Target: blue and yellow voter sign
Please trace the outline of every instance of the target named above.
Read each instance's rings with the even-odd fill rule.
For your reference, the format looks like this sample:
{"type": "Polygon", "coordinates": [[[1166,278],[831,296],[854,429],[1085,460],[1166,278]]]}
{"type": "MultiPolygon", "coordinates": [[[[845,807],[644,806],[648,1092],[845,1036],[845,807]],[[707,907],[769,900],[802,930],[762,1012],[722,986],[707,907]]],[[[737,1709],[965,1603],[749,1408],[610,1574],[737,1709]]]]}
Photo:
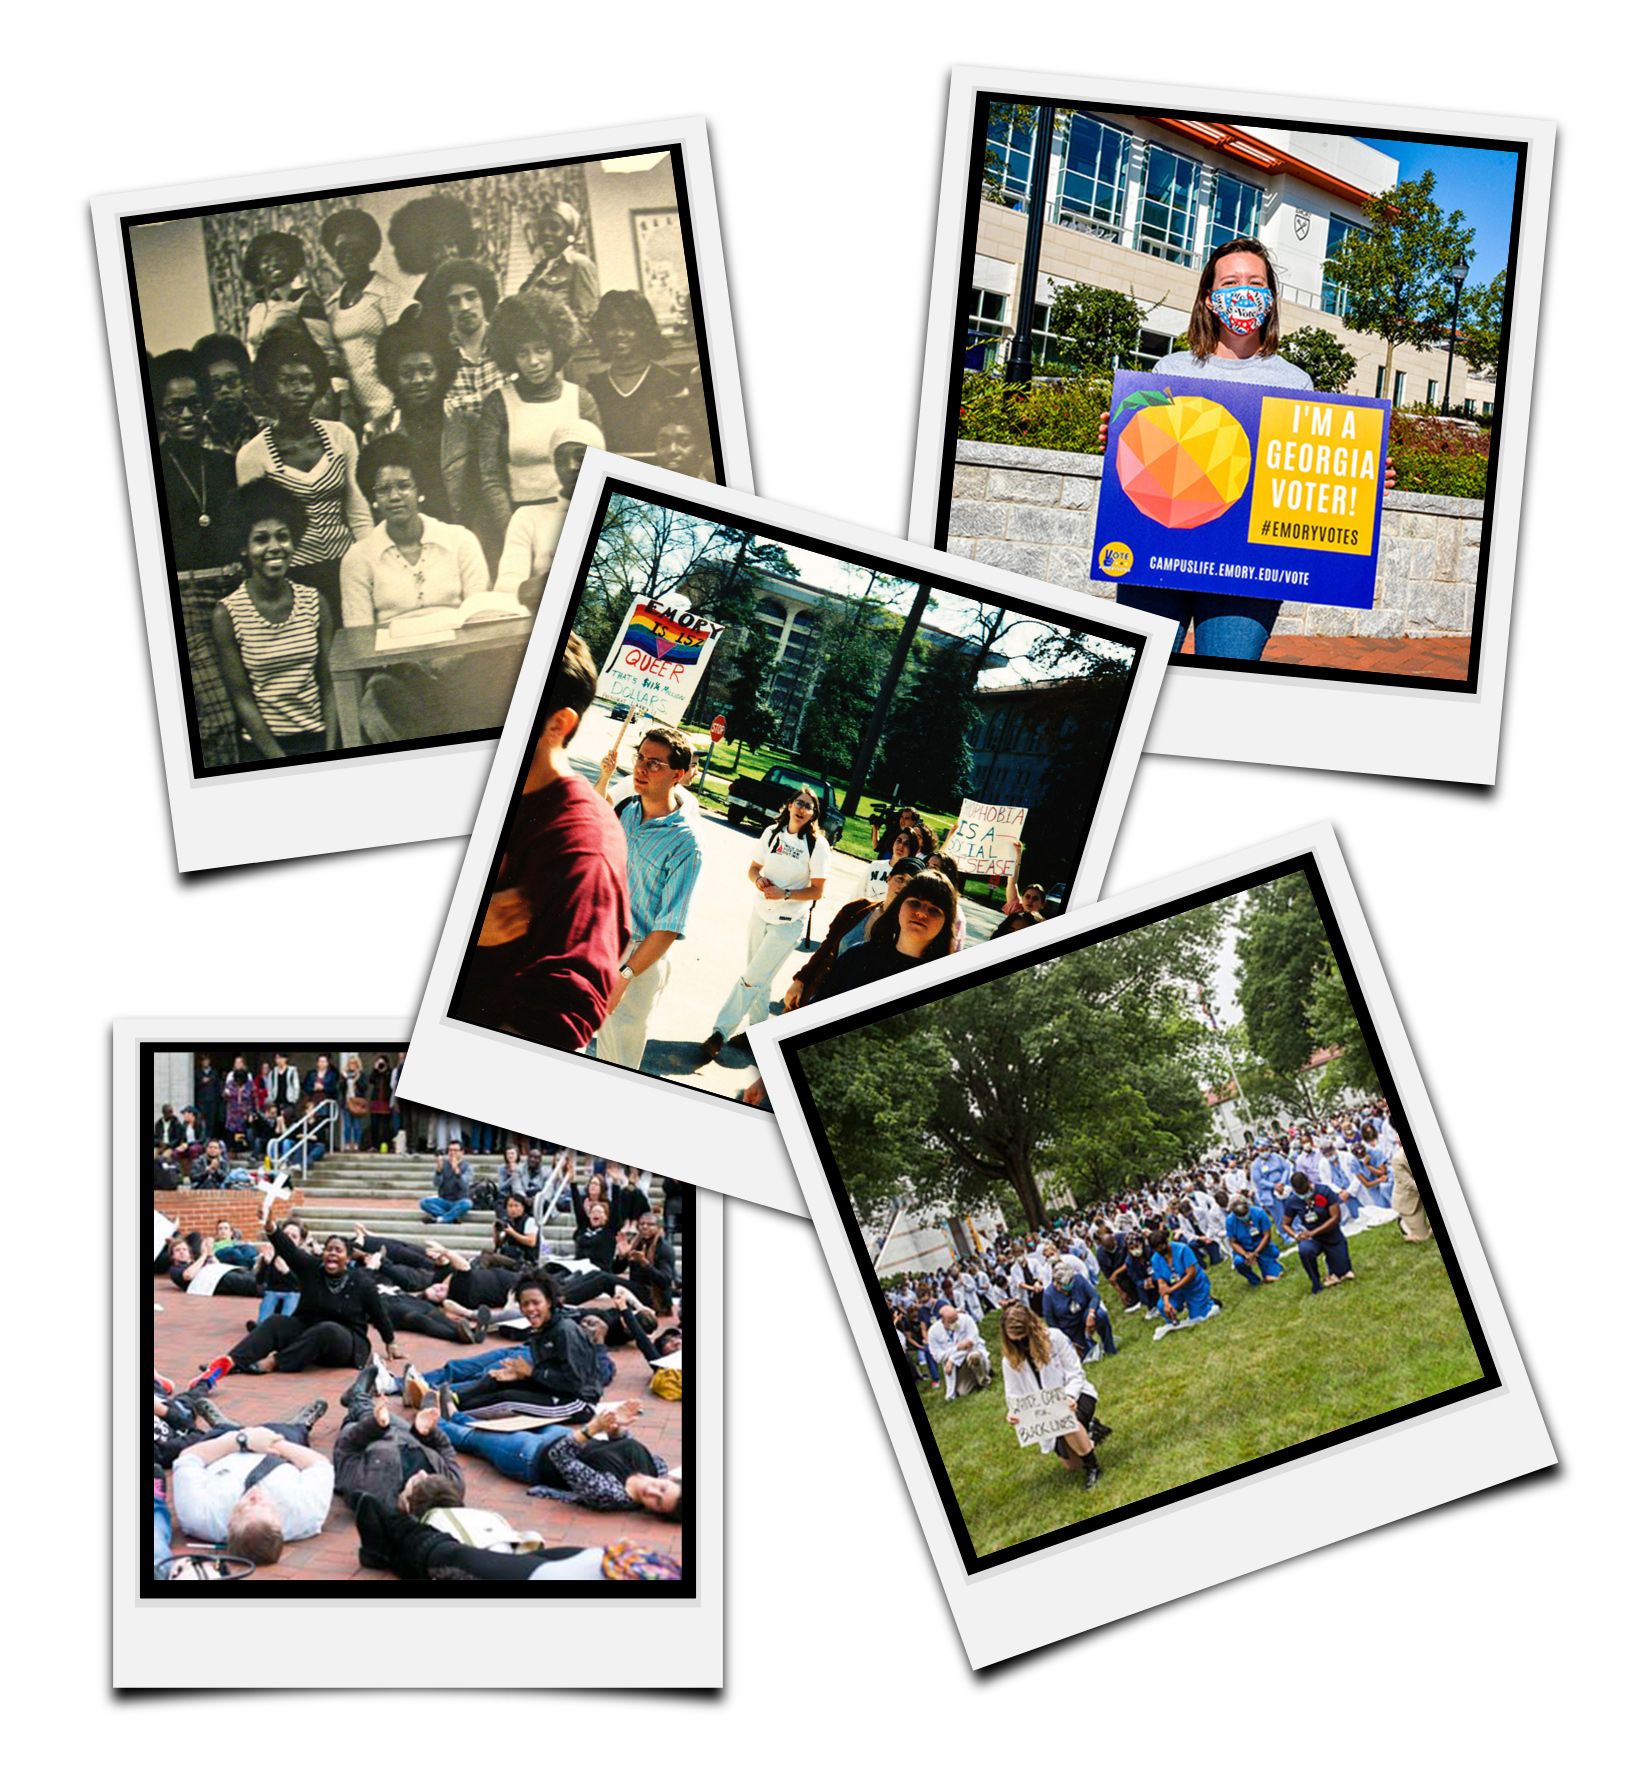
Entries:
{"type": "Polygon", "coordinates": [[[1385,401],[1175,375],[1119,372],[1115,378],[1091,569],[1093,581],[1289,600],[1366,609],[1373,605],[1390,406],[1385,401]]]}

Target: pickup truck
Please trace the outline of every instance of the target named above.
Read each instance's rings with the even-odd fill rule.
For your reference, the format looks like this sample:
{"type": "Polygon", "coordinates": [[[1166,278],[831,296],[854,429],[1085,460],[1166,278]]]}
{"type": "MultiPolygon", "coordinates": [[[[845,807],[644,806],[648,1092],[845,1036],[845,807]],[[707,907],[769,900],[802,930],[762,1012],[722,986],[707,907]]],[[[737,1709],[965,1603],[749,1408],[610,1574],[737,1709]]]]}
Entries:
{"type": "Polygon", "coordinates": [[[831,787],[825,778],[796,766],[777,764],[764,777],[738,776],[731,784],[728,797],[727,818],[732,826],[752,825],[761,829],[770,824],[797,788],[806,785],[817,792],[821,805],[820,824],[829,844],[836,844],[843,831],[844,819],[831,787]]]}

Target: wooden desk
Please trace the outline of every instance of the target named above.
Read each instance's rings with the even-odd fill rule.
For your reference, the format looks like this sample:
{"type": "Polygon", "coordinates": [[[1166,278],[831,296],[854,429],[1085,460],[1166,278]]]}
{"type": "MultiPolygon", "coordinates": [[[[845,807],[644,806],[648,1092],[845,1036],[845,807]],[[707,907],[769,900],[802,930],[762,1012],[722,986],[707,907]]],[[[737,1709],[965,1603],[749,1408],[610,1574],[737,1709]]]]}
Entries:
{"type": "MultiPolygon", "coordinates": [[[[511,677],[516,678],[534,623],[534,614],[519,618],[497,618],[470,625],[453,640],[424,643],[379,651],[376,646],[377,628],[341,628],[335,633],[328,659],[344,749],[364,745],[359,716],[363,680],[372,672],[404,662],[445,662],[486,651],[512,650],[511,677]]],[[[498,672],[509,670],[507,661],[498,661],[498,672]]]]}

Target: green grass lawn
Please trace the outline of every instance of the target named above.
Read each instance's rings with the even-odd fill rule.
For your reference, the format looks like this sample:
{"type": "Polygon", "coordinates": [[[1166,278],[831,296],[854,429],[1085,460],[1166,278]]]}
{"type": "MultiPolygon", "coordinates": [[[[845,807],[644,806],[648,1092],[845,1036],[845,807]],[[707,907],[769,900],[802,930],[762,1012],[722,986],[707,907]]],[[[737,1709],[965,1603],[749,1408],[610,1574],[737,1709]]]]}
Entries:
{"type": "Polygon", "coordinates": [[[993,1358],[993,1383],[977,1395],[947,1404],[937,1389],[922,1387],[919,1394],[977,1553],[983,1555],[1104,1513],[1478,1379],[1482,1372],[1435,1242],[1407,1244],[1394,1222],[1355,1237],[1350,1244],[1357,1279],[1313,1297],[1297,1256],[1288,1257],[1284,1281],[1255,1291],[1225,1262],[1208,1272],[1222,1315],[1154,1342],[1155,1323],[1114,1310],[1114,1292],[1102,1289],[1119,1341],[1118,1355],[1086,1368],[1100,1396],[1099,1415],[1115,1432],[1100,1448],[1102,1479],[1094,1493],[1034,1446],[1021,1450],[1006,1422],[997,1314],[987,1315],[983,1329],[993,1358]]]}

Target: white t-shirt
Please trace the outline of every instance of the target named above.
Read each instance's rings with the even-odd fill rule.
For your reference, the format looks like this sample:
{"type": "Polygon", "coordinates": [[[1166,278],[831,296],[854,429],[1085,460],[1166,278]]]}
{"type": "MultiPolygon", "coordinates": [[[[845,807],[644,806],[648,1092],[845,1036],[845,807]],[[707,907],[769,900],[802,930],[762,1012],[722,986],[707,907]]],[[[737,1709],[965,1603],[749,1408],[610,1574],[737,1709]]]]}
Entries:
{"type": "MultiPolygon", "coordinates": [[[[784,889],[798,890],[826,877],[830,852],[829,841],[818,831],[814,834],[813,853],[805,836],[791,833],[784,822],[766,829],[761,838],[758,858],[761,874],[770,882],[784,889]]],[[[810,903],[794,904],[784,900],[762,899],[759,910],[765,922],[776,923],[806,917],[810,903]]]]}
{"type": "MultiPolygon", "coordinates": [[[[173,1469],[173,1502],[178,1527],[191,1538],[218,1543],[226,1540],[229,1516],[245,1490],[245,1480],[264,1458],[255,1452],[235,1452],[219,1458],[208,1469],[191,1450],[178,1458],[173,1469]]],[[[329,1510],[334,1484],[334,1470],[329,1460],[300,1469],[283,1462],[269,1472],[261,1484],[264,1494],[276,1504],[285,1538],[290,1542],[319,1534],[329,1510]]]]}

